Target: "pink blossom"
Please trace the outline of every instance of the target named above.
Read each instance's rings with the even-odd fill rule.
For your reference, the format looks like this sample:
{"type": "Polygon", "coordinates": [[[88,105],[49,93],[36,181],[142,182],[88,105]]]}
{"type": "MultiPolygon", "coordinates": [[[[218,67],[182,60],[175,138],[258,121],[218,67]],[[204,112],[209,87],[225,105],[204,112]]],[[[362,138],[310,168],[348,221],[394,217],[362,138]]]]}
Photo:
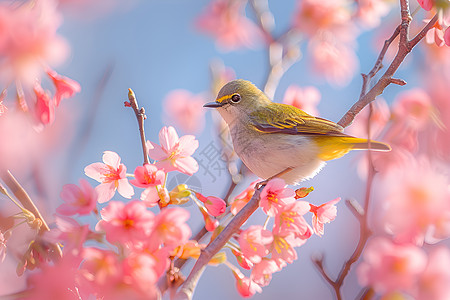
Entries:
{"type": "Polygon", "coordinates": [[[164,171],[158,169],[155,165],[151,164],[146,164],[143,166],[137,166],[134,172],[135,179],[130,181],[130,183],[138,187],[145,188],[158,185],[162,185],[165,180],[165,175],[164,171]]]}
{"type": "Polygon", "coordinates": [[[396,239],[401,242],[412,242],[421,245],[430,229],[435,228],[440,228],[442,222],[447,219],[448,224],[450,209],[450,192],[448,188],[448,178],[434,169],[424,157],[419,161],[412,161],[402,169],[392,169],[382,182],[383,186],[380,197],[383,201],[383,206],[385,210],[384,225],[386,230],[394,235],[396,239]]]}
{"type": "Polygon", "coordinates": [[[80,92],[81,88],[79,83],[67,77],[59,75],[55,70],[47,69],[47,74],[51,79],[55,85],[56,91],[55,96],[56,106],[59,106],[61,100],[63,99],[72,97],[76,93],[80,92]]]}
{"type": "Polygon", "coordinates": [[[6,249],[7,251],[6,243],[6,239],[3,233],[0,230],[0,262],[1,264],[4,260],[6,256],[6,249]]]}
{"type": "Polygon", "coordinates": [[[207,209],[209,214],[216,217],[224,213],[226,209],[226,204],[224,200],[217,197],[213,196],[204,197],[201,193],[196,193],[196,195],[197,199],[204,203],[206,208],[207,209]]]}
{"type": "Polygon", "coordinates": [[[310,204],[305,201],[296,201],[288,204],[283,207],[274,218],[274,225],[273,232],[277,234],[280,233],[294,233],[297,237],[302,238],[309,238],[312,234],[312,229],[307,223],[303,216],[305,214],[310,211],[310,204]]]}
{"type": "Polygon", "coordinates": [[[140,200],[141,200],[145,203],[147,207],[153,207],[157,205],[161,206],[159,207],[164,207],[168,205],[170,201],[170,196],[168,191],[165,187],[159,186],[155,186],[153,187],[149,187],[144,190],[141,194],[140,200]]]}
{"type": "Polygon", "coordinates": [[[2,70],[7,77],[5,80],[9,81],[16,79],[23,82],[25,86],[32,85],[35,79],[40,77],[43,66],[62,63],[68,53],[68,47],[65,41],[57,34],[57,30],[61,22],[61,17],[56,8],[56,2],[51,0],[46,1],[38,1],[30,5],[11,5],[7,3],[0,4],[0,13],[2,33],[0,40],[0,54],[3,58],[2,70]]]}
{"type": "Polygon", "coordinates": [[[111,243],[121,243],[141,241],[148,238],[154,227],[156,219],[153,213],[147,210],[145,204],[139,201],[135,200],[127,203],[127,204],[117,201],[112,201],[105,207],[101,211],[102,220],[98,222],[96,228],[105,231],[106,239],[111,243]]]}
{"type": "Polygon", "coordinates": [[[310,40],[308,47],[308,51],[311,55],[311,64],[315,72],[325,77],[328,82],[340,86],[344,86],[348,84],[354,75],[358,68],[359,62],[354,50],[346,43],[338,41],[334,41],[334,38],[328,37],[328,39],[320,38],[310,40]]]}
{"type": "Polygon", "coordinates": [[[245,257],[253,263],[259,263],[263,257],[269,253],[267,246],[273,241],[273,237],[271,232],[267,230],[263,229],[263,227],[258,225],[251,225],[248,229],[241,232],[239,236],[239,243],[241,250],[245,257]]]}
{"type": "Polygon", "coordinates": [[[74,255],[79,255],[82,251],[84,242],[89,238],[95,237],[94,235],[89,229],[89,225],[81,225],[75,220],[69,217],[64,217],[56,216],[55,221],[57,227],[44,235],[45,240],[54,243],[64,243],[64,253],[70,253],[74,255]]]}
{"type": "Polygon", "coordinates": [[[293,25],[294,27],[311,38],[314,38],[325,33],[330,34],[341,40],[351,35],[355,27],[351,20],[351,12],[350,7],[345,0],[325,0],[321,1],[309,0],[305,0],[301,1],[297,1],[297,10],[294,16],[293,25]]]}
{"type": "Polygon", "coordinates": [[[254,264],[247,258],[246,258],[242,252],[232,249],[232,252],[234,256],[235,256],[238,263],[241,267],[248,270],[252,269],[252,268],[254,264]]]}
{"type": "Polygon", "coordinates": [[[418,88],[400,93],[393,104],[392,111],[394,122],[399,124],[398,126],[404,125],[397,132],[404,130],[404,127],[410,128],[416,130],[420,130],[429,124],[429,122],[436,119],[436,110],[432,103],[430,96],[423,90],[418,88]]]}
{"type": "Polygon", "coordinates": [[[156,271],[155,266],[157,263],[155,258],[151,255],[147,253],[144,252],[132,253],[125,258],[122,263],[124,272],[124,282],[144,295],[148,295],[150,300],[155,298],[149,296],[154,294],[156,289],[155,284],[159,277],[156,271]]]}
{"type": "Polygon", "coordinates": [[[75,300],[80,299],[76,289],[77,285],[77,281],[78,267],[80,263],[79,258],[71,255],[66,255],[54,265],[44,264],[41,267],[41,272],[33,273],[29,278],[29,282],[31,286],[29,297],[24,297],[27,299],[39,300],[54,299],[60,299],[75,300]]]}
{"type": "Polygon", "coordinates": [[[357,271],[358,280],[362,286],[371,286],[377,292],[382,294],[400,290],[405,291],[410,291],[416,284],[419,276],[425,269],[427,257],[422,249],[410,244],[396,244],[383,237],[377,237],[370,240],[363,253],[363,262],[358,266],[357,271]]]}
{"type": "Polygon", "coordinates": [[[235,215],[249,202],[255,192],[255,184],[261,180],[255,180],[242,192],[234,198],[231,204],[231,212],[234,216],[235,215]]]}
{"type": "Polygon", "coordinates": [[[382,17],[386,16],[389,12],[389,5],[386,1],[372,0],[359,0],[357,4],[358,5],[357,16],[361,23],[370,28],[376,27],[380,25],[382,17]]]}
{"type": "Polygon", "coordinates": [[[98,194],[98,202],[103,203],[108,201],[113,197],[116,190],[117,189],[120,195],[126,198],[130,198],[134,193],[133,187],[129,183],[126,177],[126,166],[120,163],[121,159],[117,153],[110,151],[105,151],[103,157],[103,163],[94,163],[87,166],[84,170],[86,175],[102,183],[95,188],[98,194]]]}
{"type": "Polygon", "coordinates": [[[246,298],[248,297],[252,297],[256,292],[261,293],[262,291],[261,287],[249,278],[244,276],[236,267],[233,271],[233,275],[235,276],[236,282],[236,286],[237,290],[241,296],[246,298]]]}
{"type": "Polygon", "coordinates": [[[334,220],[337,214],[337,209],[335,205],[341,200],[341,198],[337,198],[319,206],[317,206],[310,204],[311,208],[311,212],[313,213],[312,222],[315,233],[321,237],[324,233],[324,224],[329,223],[334,220]]]}
{"type": "Polygon", "coordinates": [[[45,125],[52,124],[55,119],[55,102],[48,93],[47,91],[44,91],[40,84],[36,82],[33,88],[36,98],[35,110],[36,116],[39,122],[45,125]]]}
{"type": "Polygon", "coordinates": [[[219,225],[219,221],[210,215],[205,208],[206,207],[200,206],[199,207],[200,211],[202,214],[205,224],[205,229],[210,232],[214,231],[219,225]]]}
{"type": "Polygon", "coordinates": [[[195,95],[186,90],[178,89],[180,90],[174,90],[169,93],[164,100],[164,107],[166,114],[168,117],[168,122],[177,126],[177,128],[181,128],[186,133],[195,133],[199,132],[204,128],[205,118],[205,110],[202,108],[205,101],[204,97],[200,95],[195,95]]]}
{"type": "Polygon", "coordinates": [[[283,179],[278,178],[274,178],[268,182],[261,193],[260,198],[261,199],[259,205],[267,215],[273,217],[286,205],[295,201],[295,193],[293,189],[287,188],[285,183],[283,179]]]}
{"type": "Polygon", "coordinates": [[[84,289],[85,289],[87,293],[102,295],[110,293],[111,290],[114,290],[114,287],[120,283],[123,277],[123,266],[119,262],[117,254],[112,251],[95,248],[85,248],[83,252],[83,257],[84,259],[80,269],[81,276],[80,280],[84,289]]]}
{"type": "Polygon", "coordinates": [[[434,1],[436,0],[417,0],[417,1],[421,7],[427,11],[430,11],[434,4],[434,1]]]}
{"type": "Polygon", "coordinates": [[[273,241],[270,247],[271,258],[276,262],[280,269],[287,263],[293,263],[297,258],[297,254],[294,247],[298,247],[303,245],[306,241],[306,237],[297,237],[294,233],[286,231],[288,232],[279,232],[277,233],[273,232],[273,241]]]}
{"type": "Polygon", "coordinates": [[[72,184],[68,184],[64,185],[62,191],[60,195],[62,199],[65,203],[62,204],[56,209],[57,213],[68,216],[77,214],[81,215],[85,215],[89,214],[96,209],[97,199],[97,193],[86,180],[80,178],[80,186],[72,184]]]}
{"type": "Polygon", "coordinates": [[[245,2],[241,1],[213,0],[208,6],[202,15],[199,16],[196,23],[198,29],[211,36],[216,39],[216,44],[218,48],[225,51],[229,51],[244,47],[252,48],[262,39],[262,35],[258,27],[244,15],[245,6],[245,2]]]}
{"type": "Polygon", "coordinates": [[[271,259],[265,258],[263,258],[259,263],[255,264],[255,265],[252,270],[251,276],[250,278],[257,284],[262,287],[267,286],[270,282],[272,278],[272,274],[281,270],[275,261],[271,259]]]}
{"type": "Polygon", "coordinates": [[[319,114],[317,107],[321,97],[320,91],[316,88],[312,86],[308,86],[303,88],[295,85],[290,85],[287,89],[284,96],[283,103],[287,104],[292,105],[306,112],[311,115],[318,116],[319,114]]]}
{"type": "Polygon", "coordinates": [[[189,226],[186,223],[190,215],[188,211],[181,208],[178,207],[174,208],[166,208],[157,215],[155,219],[155,226],[150,239],[152,243],[158,245],[164,243],[166,246],[173,247],[183,244],[188,240],[191,235],[191,231],[189,226]]]}
{"type": "Polygon", "coordinates": [[[161,146],[149,141],[147,143],[148,153],[151,158],[157,161],[156,166],[163,169],[166,172],[177,170],[187,175],[191,175],[198,171],[199,167],[197,161],[193,158],[191,156],[198,147],[199,144],[193,135],[186,135],[179,138],[178,135],[173,127],[169,126],[170,127],[163,127],[159,134],[159,141],[161,146]]]}
{"type": "Polygon", "coordinates": [[[450,288],[449,284],[450,280],[450,271],[448,267],[450,264],[450,253],[449,249],[443,246],[438,246],[431,251],[428,258],[428,262],[424,272],[420,276],[419,281],[416,287],[417,290],[413,293],[415,296],[414,298],[418,300],[425,300],[429,299],[442,300],[450,299],[450,288]]]}

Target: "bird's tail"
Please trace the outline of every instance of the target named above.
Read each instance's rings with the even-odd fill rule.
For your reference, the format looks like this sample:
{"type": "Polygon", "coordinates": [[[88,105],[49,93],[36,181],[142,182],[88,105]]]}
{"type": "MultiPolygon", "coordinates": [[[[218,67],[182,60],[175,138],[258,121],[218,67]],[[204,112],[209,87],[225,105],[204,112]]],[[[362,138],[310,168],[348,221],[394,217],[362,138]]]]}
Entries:
{"type": "Polygon", "coordinates": [[[316,142],[320,149],[319,158],[326,161],[342,157],[342,156],[352,150],[369,150],[386,152],[391,150],[391,148],[388,144],[381,142],[348,136],[338,136],[334,137],[326,136],[321,137],[317,137],[316,142]]]}

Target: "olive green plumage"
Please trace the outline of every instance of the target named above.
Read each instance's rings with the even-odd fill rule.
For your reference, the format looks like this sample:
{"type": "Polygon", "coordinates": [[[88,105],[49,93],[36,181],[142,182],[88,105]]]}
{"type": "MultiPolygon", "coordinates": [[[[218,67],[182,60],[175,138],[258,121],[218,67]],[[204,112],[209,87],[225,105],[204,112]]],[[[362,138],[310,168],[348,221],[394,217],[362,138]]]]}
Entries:
{"type": "Polygon", "coordinates": [[[235,150],[238,155],[250,170],[263,179],[267,179],[275,176],[285,179],[288,184],[295,183],[315,175],[322,167],[325,161],[341,157],[351,150],[364,149],[369,149],[377,151],[390,151],[389,145],[375,141],[369,143],[367,139],[356,138],[345,134],[341,126],[331,121],[321,118],[312,116],[293,106],[273,102],[261,91],[249,81],[239,79],[227,83],[220,91],[215,102],[205,104],[205,107],[213,107],[217,109],[229,126],[235,150]],[[276,176],[289,168],[289,172],[276,176]]]}

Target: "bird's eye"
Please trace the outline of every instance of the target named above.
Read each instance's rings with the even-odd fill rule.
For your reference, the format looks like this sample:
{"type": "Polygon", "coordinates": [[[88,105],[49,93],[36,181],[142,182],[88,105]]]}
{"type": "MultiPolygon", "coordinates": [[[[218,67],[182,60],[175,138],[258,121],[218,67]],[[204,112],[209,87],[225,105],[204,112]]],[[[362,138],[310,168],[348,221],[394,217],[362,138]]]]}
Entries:
{"type": "Polygon", "coordinates": [[[231,100],[233,103],[237,103],[241,100],[241,96],[238,94],[233,94],[231,98],[231,100]]]}

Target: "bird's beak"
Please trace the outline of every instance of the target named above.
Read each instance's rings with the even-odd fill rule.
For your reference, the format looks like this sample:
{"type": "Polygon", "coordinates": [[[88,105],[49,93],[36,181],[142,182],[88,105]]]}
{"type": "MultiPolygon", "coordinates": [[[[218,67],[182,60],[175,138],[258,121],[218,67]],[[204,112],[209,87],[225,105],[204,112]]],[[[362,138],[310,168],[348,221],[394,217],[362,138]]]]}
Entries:
{"type": "Polygon", "coordinates": [[[211,102],[204,104],[203,107],[214,108],[218,108],[223,106],[223,103],[215,102],[211,102]]]}

